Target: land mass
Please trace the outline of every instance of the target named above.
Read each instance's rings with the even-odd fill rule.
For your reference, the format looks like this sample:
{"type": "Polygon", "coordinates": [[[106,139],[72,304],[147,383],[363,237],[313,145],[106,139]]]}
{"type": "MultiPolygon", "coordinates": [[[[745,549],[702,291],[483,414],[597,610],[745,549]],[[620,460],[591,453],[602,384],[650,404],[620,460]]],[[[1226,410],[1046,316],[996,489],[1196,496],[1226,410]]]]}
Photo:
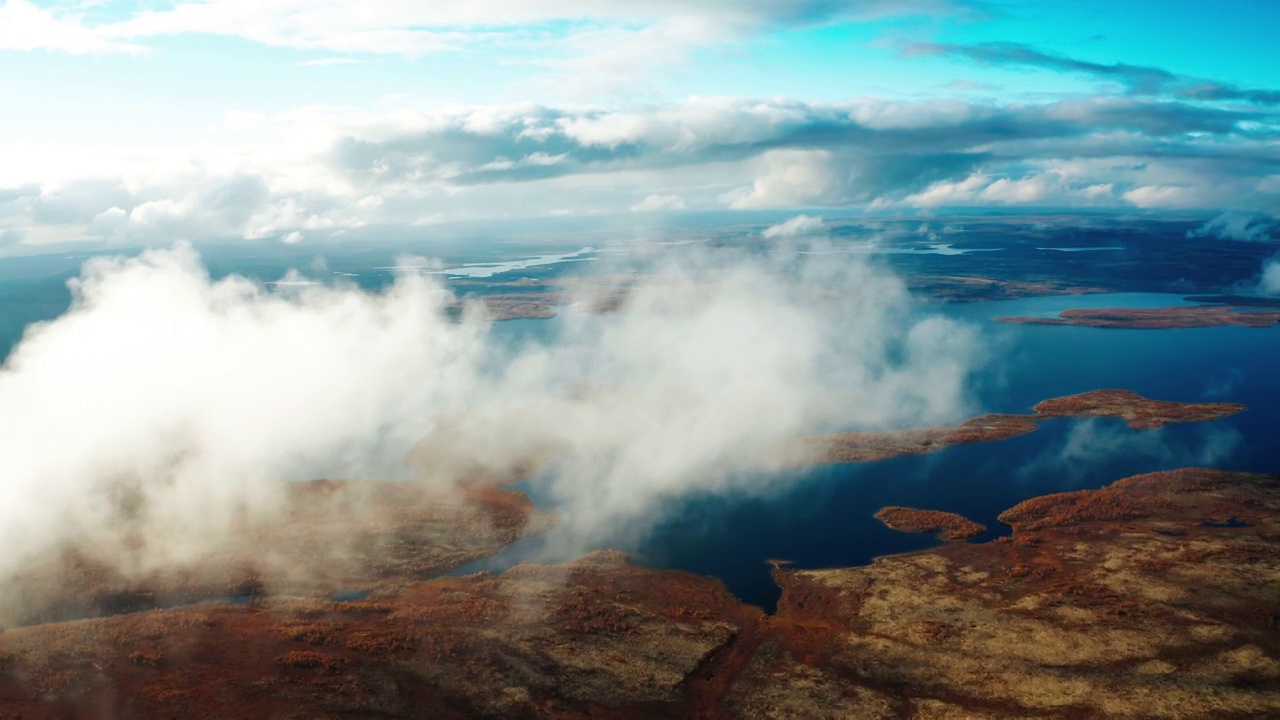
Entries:
{"type": "Polygon", "coordinates": [[[1046,400],[1034,406],[1033,411],[1040,417],[1109,417],[1123,419],[1134,429],[1147,429],[1158,428],[1168,423],[1212,421],[1247,410],[1245,405],[1237,403],[1185,403],[1151,400],[1128,390],[1104,389],[1046,400]]]}
{"type": "Polygon", "coordinates": [[[557,307],[567,302],[567,298],[557,293],[539,292],[537,293],[510,293],[485,296],[482,301],[492,320],[499,321],[525,318],[532,319],[546,319],[554,317],[557,313],[557,307]]]}
{"type": "Polygon", "coordinates": [[[1070,309],[1062,311],[1058,317],[999,317],[994,319],[999,322],[1021,324],[1070,325],[1100,328],[1149,329],[1173,329],[1230,326],[1265,328],[1280,323],[1280,310],[1263,310],[1229,306],[1186,306],[1155,308],[1124,308],[1070,309]]]}
{"type": "Polygon", "coordinates": [[[989,414],[973,418],[953,427],[914,428],[883,432],[850,432],[805,438],[809,451],[805,457],[810,465],[874,462],[901,456],[934,452],[953,445],[1003,440],[1035,431],[1038,426],[1036,417],[1031,415],[989,414]]]}
{"type": "Polygon", "coordinates": [[[451,305],[452,312],[461,312],[466,300],[483,304],[491,320],[500,321],[519,319],[547,319],[555,317],[561,307],[579,302],[589,313],[605,314],[617,311],[626,299],[627,293],[624,289],[591,296],[579,297],[552,291],[495,293],[466,298],[451,305]]]}
{"type": "Polygon", "coordinates": [[[1203,295],[1201,296],[1191,296],[1184,298],[1188,302],[1225,305],[1240,307],[1251,307],[1280,308],[1280,297],[1264,297],[1249,295],[1203,295]]]}
{"type": "Polygon", "coordinates": [[[247,525],[241,535],[191,555],[185,562],[171,561],[148,571],[123,572],[121,566],[146,567],[147,547],[157,539],[138,538],[130,557],[104,556],[93,546],[70,546],[30,558],[0,594],[0,627],[80,619],[229,598],[245,601],[270,595],[326,597],[333,593],[383,594],[489,556],[520,538],[545,531],[553,522],[551,515],[537,510],[522,492],[478,484],[444,492],[429,492],[413,483],[316,481],[286,483],[280,514],[269,522],[247,525]]]}
{"type": "Polygon", "coordinates": [[[1093,285],[1082,285],[1060,280],[1026,281],[973,276],[926,275],[908,275],[905,280],[913,293],[934,300],[950,302],[976,302],[996,300],[1008,300],[1032,297],[1093,294],[1111,292],[1109,288],[1093,285]]]}
{"type": "MultiPolygon", "coordinates": [[[[494,487],[528,472],[524,467],[505,480],[490,477],[447,492],[429,492],[413,483],[322,481],[284,484],[282,506],[264,525],[247,524],[233,539],[180,562],[168,562],[151,570],[123,572],[120,566],[145,567],[149,544],[165,542],[156,538],[137,538],[123,563],[115,552],[88,546],[62,548],[27,560],[7,588],[0,589],[0,626],[20,626],[176,606],[218,598],[248,599],[269,596],[326,597],[333,593],[351,591],[378,596],[488,556],[512,542],[547,529],[553,521],[518,491],[494,487]]],[[[1190,404],[1153,401],[1127,391],[1103,390],[1044,401],[1029,415],[983,415],[954,427],[913,429],[879,433],[846,433],[808,439],[801,444],[799,462],[807,465],[877,461],[901,455],[931,452],[955,444],[992,441],[1032,432],[1044,418],[1105,416],[1125,419],[1134,429],[1153,428],[1168,422],[1210,421],[1243,410],[1245,406],[1225,403],[1190,404]]]]}
{"type": "Polygon", "coordinates": [[[601,552],[561,565],[520,565],[504,573],[426,580],[381,597],[348,602],[316,599],[264,599],[244,605],[215,603],[15,629],[0,634],[0,714],[25,718],[279,717],[490,718],[962,718],[1057,717],[1193,718],[1275,716],[1280,708],[1280,477],[1189,469],[1132,477],[1102,489],[1034,498],[1003,513],[1013,536],[982,544],[951,544],[923,552],[880,558],[868,567],[824,570],[774,569],[783,592],[776,616],[742,604],[713,579],[633,566],[616,553],[601,552]]]}
{"type": "Polygon", "coordinates": [[[980,535],[986,531],[986,526],[954,513],[935,510],[920,509],[895,506],[887,506],[876,513],[875,517],[893,530],[911,533],[937,533],[940,539],[951,541],[968,539],[980,535]]]}
{"type": "MultiPolygon", "coordinates": [[[[1280,712],[1280,605],[1280,477],[1191,469],[1132,477],[1100,490],[1051,495],[1023,502],[1000,516],[1013,529],[1013,536],[982,545],[950,544],[927,552],[881,558],[869,567],[837,570],[776,570],[784,591],[774,625],[829,630],[821,642],[814,638],[817,662],[805,663],[805,648],[779,632],[777,656],[796,667],[766,671],[778,680],[804,667],[812,684],[798,692],[760,689],[755,698],[784,697],[797,717],[838,701],[860,703],[864,716],[931,718],[1066,717],[1188,718],[1269,716],[1280,712]]],[[[751,706],[767,715],[764,701],[751,706]]]]}
{"type": "Polygon", "coordinates": [[[885,432],[851,432],[805,438],[810,464],[826,464],[872,462],[905,455],[929,453],[954,445],[1002,440],[1033,432],[1041,420],[1060,417],[1109,417],[1125,419],[1133,429],[1158,428],[1167,423],[1211,421],[1244,411],[1246,406],[1234,403],[1182,403],[1151,400],[1127,390],[1104,389],[1047,400],[1035,405],[1033,414],[991,414],[979,416],[952,427],[916,428],[885,432]]]}

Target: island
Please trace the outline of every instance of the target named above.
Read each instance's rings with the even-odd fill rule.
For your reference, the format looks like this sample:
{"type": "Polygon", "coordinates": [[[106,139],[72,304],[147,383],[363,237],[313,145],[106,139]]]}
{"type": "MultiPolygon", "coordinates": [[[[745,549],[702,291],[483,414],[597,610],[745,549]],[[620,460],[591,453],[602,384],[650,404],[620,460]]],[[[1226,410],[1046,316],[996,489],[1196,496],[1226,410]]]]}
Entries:
{"type": "Polygon", "coordinates": [[[519,565],[503,573],[433,578],[354,600],[282,596],[242,603],[216,602],[10,629],[0,634],[0,712],[11,718],[271,717],[492,718],[933,718],[1098,717],[1166,718],[1273,717],[1280,714],[1280,644],[1276,598],[1280,596],[1280,477],[1191,468],[1131,477],[1104,488],[1029,499],[1002,514],[1013,535],[982,544],[951,543],[926,551],[883,557],[864,567],[806,570],[775,563],[773,574],[783,593],[775,614],[743,604],[713,578],[635,566],[617,552],[597,552],[560,565],[519,565]]]}
{"type": "Polygon", "coordinates": [[[910,533],[937,533],[940,539],[950,541],[965,540],[983,534],[987,530],[986,526],[954,513],[941,511],[892,506],[887,506],[876,513],[875,517],[893,530],[910,533]]]}
{"type": "Polygon", "coordinates": [[[906,277],[907,286],[913,293],[936,301],[955,302],[976,302],[1060,295],[1079,295],[1112,292],[1109,288],[1093,285],[1082,285],[1060,280],[1029,281],[972,276],[911,274],[906,277]]]}
{"type": "Polygon", "coordinates": [[[1192,296],[1184,297],[1185,301],[1194,303],[1224,305],[1244,307],[1280,308],[1280,297],[1249,295],[1232,295],[1212,295],[1192,296]]]}
{"type": "Polygon", "coordinates": [[[1247,410],[1243,404],[1218,402],[1208,403],[1185,403],[1151,400],[1129,390],[1103,389],[1042,401],[1033,407],[1035,414],[1040,417],[1107,417],[1123,419],[1134,429],[1151,429],[1161,427],[1168,423],[1193,422],[1209,422],[1247,410]]]}
{"type": "Polygon", "coordinates": [[[1058,317],[996,317],[997,322],[1022,324],[1059,325],[1084,326],[1098,328],[1142,329],[1176,329],[1227,326],[1266,328],[1280,323],[1280,310],[1273,310],[1217,305],[1194,305],[1156,308],[1121,308],[1071,309],[1062,311],[1058,317]]]}
{"type": "Polygon", "coordinates": [[[485,296],[483,302],[492,320],[499,321],[525,318],[538,319],[547,319],[556,316],[556,307],[566,302],[563,296],[553,293],[529,293],[525,294],[505,294],[485,296]]]}
{"type": "Polygon", "coordinates": [[[1038,426],[1035,417],[1029,415],[989,414],[973,418],[953,427],[911,428],[895,431],[873,432],[848,432],[805,438],[806,451],[803,456],[805,464],[821,465],[826,464],[875,462],[901,456],[934,452],[953,445],[997,441],[1033,432],[1038,426]]]}
{"type": "Polygon", "coordinates": [[[518,319],[549,319],[557,315],[557,307],[567,302],[566,298],[557,292],[510,292],[464,297],[449,304],[446,309],[453,315],[460,315],[469,303],[479,303],[484,307],[489,319],[495,321],[502,321],[518,319]]]}
{"type": "Polygon", "coordinates": [[[1151,400],[1128,390],[1104,389],[1042,401],[1033,407],[1033,414],[989,414],[976,417],[952,427],[914,428],[883,432],[849,432],[804,438],[803,463],[814,465],[879,461],[899,456],[934,452],[953,445],[1003,440],[1035,431],[1042,420],[1063,417],[1108,417],[1126,420],[1133,429],[1159,428],[1167,423],[1212,421],[1244,411],[1246,406],[1235,403],[1183,403],[1151,400]]]}
{"type": "Polygon", "coordinates": [[[504,292],[465,297],[449,305],[447,310],[459,315],[470,301],[483,304],[490,320],[501,321],[520,319],[549,319],[555,317],[561,307],[577,302],[590,313],[607,314],[615,312],[621,308],[628,296],[627,289],[580,297],[563,293],[547,291],[529,292],[504,292]]]}

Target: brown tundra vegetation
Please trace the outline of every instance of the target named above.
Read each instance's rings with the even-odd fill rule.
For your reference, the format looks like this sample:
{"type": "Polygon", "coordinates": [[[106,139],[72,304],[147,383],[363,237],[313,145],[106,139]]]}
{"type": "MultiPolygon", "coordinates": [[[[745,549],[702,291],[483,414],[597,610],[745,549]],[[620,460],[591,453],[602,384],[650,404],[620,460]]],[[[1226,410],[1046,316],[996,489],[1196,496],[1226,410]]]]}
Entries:
{"type": "Polygon", "coordinates": [[[617,553],[601,552],[561,565],[519,565],[505,572],[404,582],[351,602],[300,596],[259,597],[245,604],[209,603],[10,629],[0,635],[0,718],[254,718],[1008,718],[1013,717],[1238,718],[1280,715],[1280,477],[1190,469],[1132,477],[1105,488],[1028,500],[1002,515],[1013,535],[983,544],[952,543],[927,551],[881,558],[867,567],[821,570],[774,569],[783,594],[774,616],[739,602],[714,579],[633,566],[617,553]]]}

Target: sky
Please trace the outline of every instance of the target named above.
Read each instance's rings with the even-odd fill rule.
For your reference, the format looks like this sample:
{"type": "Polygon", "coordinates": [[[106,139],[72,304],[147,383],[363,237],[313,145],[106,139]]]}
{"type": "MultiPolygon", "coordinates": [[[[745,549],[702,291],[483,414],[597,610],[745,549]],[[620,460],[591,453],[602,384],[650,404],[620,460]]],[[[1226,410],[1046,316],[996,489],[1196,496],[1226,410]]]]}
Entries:
{"type": "Polygon", "coordinates": [[[796,210],[819,208],[914,215],[959,208],[1076,208],[1207,215],[1213,232],[1254,240],[1269,232],[1280,209],[1280,73],[1271,30],[1280,25],[1280,5],[1264,0],[1137,2],[1005,2],[998,0],[136,0],[0,0],[0,253],[26,253],[71,242],[110,247],[229,240],[296,243],[338,239],[377,227],[430,235],[431,227],[456,221],[626,215],[643,224],[692,211],[796,210]]]}

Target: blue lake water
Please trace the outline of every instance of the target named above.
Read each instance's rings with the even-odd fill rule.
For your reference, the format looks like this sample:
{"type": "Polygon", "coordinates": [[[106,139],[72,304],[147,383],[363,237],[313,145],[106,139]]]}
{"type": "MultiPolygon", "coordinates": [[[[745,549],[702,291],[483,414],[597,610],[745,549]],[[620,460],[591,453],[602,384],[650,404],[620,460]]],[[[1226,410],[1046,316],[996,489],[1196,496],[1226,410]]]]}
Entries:
{"type": "MultiPolygon", "coordinates": [[[[1214,423],[1171,425],[1159,430],[1133,431],[1122,421],[1106,419],[1045,421],[1037,432],[1005,441],[952,447],[932,454],[897,458],[882,462],[821,468],[791,477],[775,496],[694,496],[681,499],[643,542],[621,548],[642,564],[716,576],[744,600],[771,609],[779,596],[765,561],[784,558],[803,568],[862,565],[881,555],[923,549],[937,544],[931,537],[890,531],[872,516],[889,504],[954,511],[989,526],[983,541],[1008,531],[996,519],[1000,512],[1025,499],[1047,493],[1099,487],[1131,474],[1196,465],[1265,472],[1280,471],[1280,445],[1274,441],[1280,426],[1280,329],[1222,328],[1153,331],[1001,324],[991,319],[1010,315],[1052,315],[1072,307],[1151,307],[1184,304],[1178,295],[1114,294],[929,306],[925,309],[978,324],[1000,353],[977,379],[982,411],[1023,413],[1043,399],[1103,388],[1126,388],[1155,399],[1189,402],[1230,401],[1247,403],[1249,411],[1214,423]]],[[[551,560],[540,553],[546,543],[535,537],[461,571],[500,570],[524,559],[551,560]]],[[[545,321],[516,321],[501,328],[512,337],[538,337],[548,330],[545,321]]],[[[536,501],[539,495],[536,478],[527,488],[536,501]]]]}

